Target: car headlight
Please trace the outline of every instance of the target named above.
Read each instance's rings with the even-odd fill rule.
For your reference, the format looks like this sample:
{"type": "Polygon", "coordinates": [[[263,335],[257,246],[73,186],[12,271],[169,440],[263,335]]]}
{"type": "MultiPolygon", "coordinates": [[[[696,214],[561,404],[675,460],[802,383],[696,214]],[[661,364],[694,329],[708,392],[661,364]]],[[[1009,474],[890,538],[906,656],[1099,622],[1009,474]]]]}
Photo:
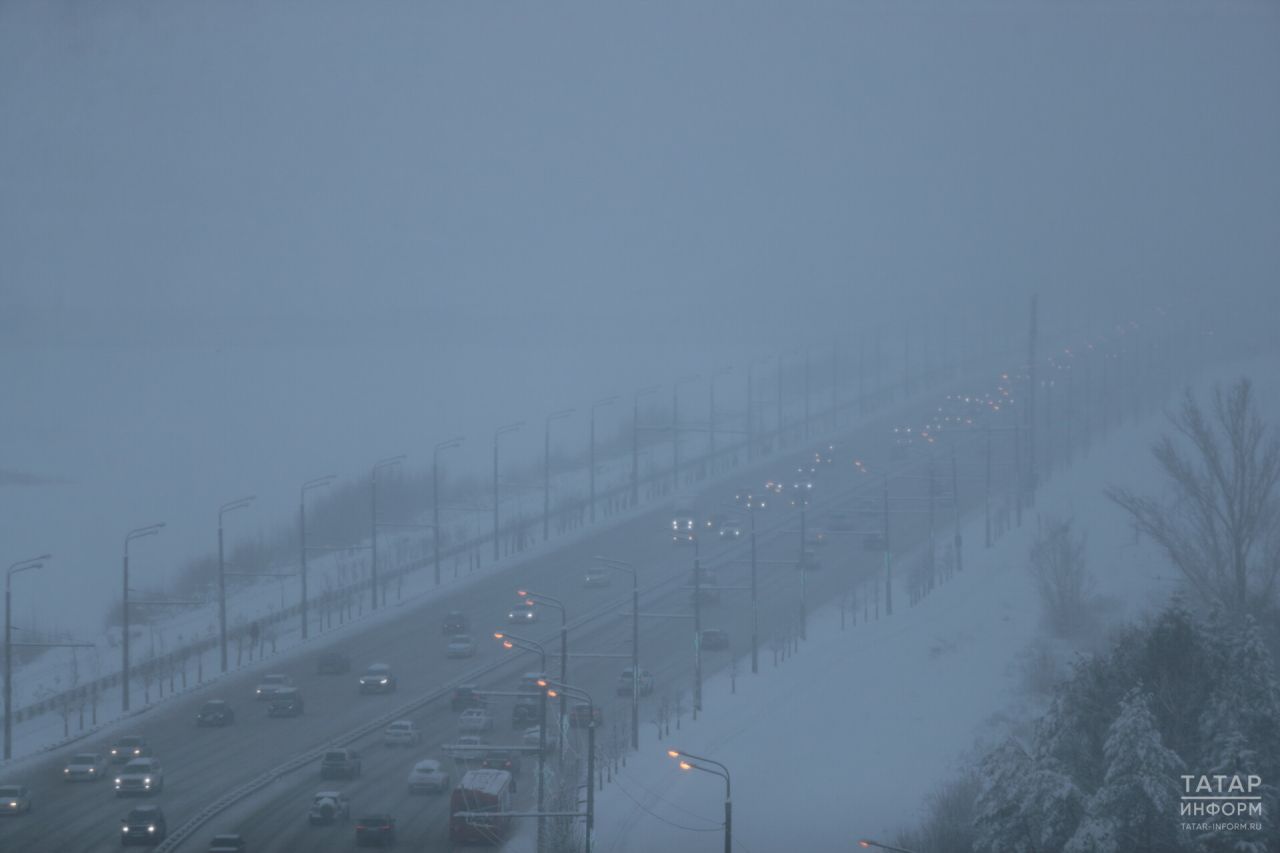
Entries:
{"type": "Polygon", "coordinates": [[[144,785],[148,786],[152,783],[152,779],[149,777],[145,777],[143,781],[144,781],[144,785]]]}
{"type": "Polygon", "coordinates": [[[154,824],[150,824],[149,826],[148,824],[147,830],[149,833],[153,833],[156,831],[156,827],[154,824]]]}
{"type": "Polygon", "coordinates": [[[122,783],[122,779],[118,777],[117,777],[114,782],[115,786],[120,786],[122,783]]]}
{"type": "Polygon", "coordinates": [[[123,825],[125,826],[122,826],[122,832],[126,833],[126,835],[129,831],[129,827],[127,825],[123,825]]]}
{"type": "Polygon", "coordinates": [[[64,774],[68,774],[70,773],[70,769],[69,768],[65,768],[64,770],[64,774]]]}
{"type": "Polygon", "coordinates": [[[379,683],[384,685],[388,683],[388,679],[384,678],[382,679],[381,679],[379,683]]]}
{"type": "Polygon", "coordinates": [[[91,766],[88,770],[89,773],[96,773],[96,768],[92,767],[91,766]]]}

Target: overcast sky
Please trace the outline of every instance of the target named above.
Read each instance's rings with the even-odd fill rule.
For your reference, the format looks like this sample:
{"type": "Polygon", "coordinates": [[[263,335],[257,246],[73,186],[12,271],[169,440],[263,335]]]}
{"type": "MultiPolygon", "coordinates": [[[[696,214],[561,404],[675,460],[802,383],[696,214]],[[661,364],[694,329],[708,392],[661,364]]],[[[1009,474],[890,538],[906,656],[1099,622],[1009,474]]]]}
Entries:
{"type": "MultiPolygon", "coordinates": [[[[1280,6],[1269,2],[750,3],[127,2],[0,0],[0,392],[0,468],[93,484],[78,493],[0,486],[4,560],[49,550],[81,555],[66,572],[90,572],[85,554],[118,552],[117,533],[165,514],[202,518],[246,490],[292,495],[298,481],[470,429],[481,430],[731,359],[860,333],[914,315],[976,331],[975,316],[1023,319],[1028,294],[1040,291],[1047,326],[1075,329],[1159,303],[1262,320],[1280,311],[1280,6]]],[[[177,534],[185,553],[208,547],[208,529],[177,534]]]]}

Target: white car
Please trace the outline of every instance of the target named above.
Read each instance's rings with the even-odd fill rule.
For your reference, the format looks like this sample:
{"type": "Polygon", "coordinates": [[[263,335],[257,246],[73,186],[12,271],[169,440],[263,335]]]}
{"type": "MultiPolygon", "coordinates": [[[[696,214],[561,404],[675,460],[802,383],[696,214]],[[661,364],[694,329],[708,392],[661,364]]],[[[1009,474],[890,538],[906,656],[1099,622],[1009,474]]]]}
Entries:
{"type": "Polygon", "coordinates": [[[472,735],[465,734],[458,737],[453,743],[443,745],[442,750],[444,754],[456,760],[478,759],[483,757],[489,748],[488,742],[478,735],[472,735]]]}
{"type": "Polygon", "coordinates": [[[407,781],[408,790],[410,794],[431,792],[442,793],[448,791],[450,782],[450,775],[437,760],[427,759],[416,763],[409,773],[407,781]]]}
{"type": "MultiPolygon", "coordinates": [[[[522,739],[524,745],[530,747],[538,747],[541,737],[539,727],[536,726],[525,730],[522,739]]],[[[546,748],[548,752],[558,750],[558,743],[559,733],[557,728],[549,724],[546,730],[546,748]]]]}
{"type": "Polygon", "coordinates": [[[475,642],[470,635],[462,634],[451,636],[447,645],[447,657],[452,658],[463,658],[473,656],[476,650],[475,642]]]}
{"type": "Polygon", "coordinates": [[[346,796],[338,791],[327,790],[315,793],[308,815],[309,823],[313,825],[327,825],[339,820],[350,819],[350,803],[346,796]]]}
{"type": "Polygon", "coordinates": [[[105,757],[98,753],[81,753],[73,756],[64,768],[64,778],[68,781],[96,781],[107,777],[105,757]]]}
{"type": "Polygon", "coordinates": [[[131,794],[156,794],[164,789],[164,772],[158,759],[151,757],[143,757],[130,760],[114,779],[115,790],[118,796],[125,796],[131,794]]]}
{"type": "Polygon", "coordinates": [[[591,566],[586,569],[583,579],[583,587],[606,587],[611,585],[613,573],[607,568],[600,566],[591,566]]]}
{"type": "Polygon", "coordinates": [[[479,732],[492,730],[494,726],[494,717],[486,708],[471,708],[463,712],[459,719],[459,731],[464,732],[479,732]]]}
{"type": "Polygon", "coordinates": [[[258,685],[255,690],[255,698],[259,700],[266,700],[272,698],[280,689],[292,686],[292,682],[288,675],[281,674],[269,674],[264,676],[258,685]]]}
{"type": "Polygon", "coordinates": [[[384,729],[383,742],[385,746],[417,746],[421,741],[421,733],[413,722],[409,720],[399,720],[391,723],[384,729]]]}

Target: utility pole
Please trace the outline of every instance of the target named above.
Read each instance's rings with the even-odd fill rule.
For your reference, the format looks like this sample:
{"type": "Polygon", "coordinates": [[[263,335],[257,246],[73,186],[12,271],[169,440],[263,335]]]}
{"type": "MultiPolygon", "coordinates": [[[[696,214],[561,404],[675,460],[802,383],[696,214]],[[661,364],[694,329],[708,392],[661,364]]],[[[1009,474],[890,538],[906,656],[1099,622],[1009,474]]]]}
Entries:
{"type": "Polygon", "coordinates": [[[308,490],[326,486],[336,478],[335,474],[308,481],[301,486],[300,491],[299,517],[300,521],[300,580],[301,590],[300,601],[301,635],[302,639],[307,639],[309,630],[308,609],[308,595],[307,534],[305,504],[305,497],[308,490]]]}
{"type": "Polygon", "coordinates": [[[226,673],[228,666],[226,610],[226,595],[224,549],[223,517],[227,512],[246,507],[254,500],[256,496],[250,496],[222,505],[218,511],[218,557],[220,654],[221,672],[226,673]]]}
{"type": "Polygon", "coordinates": [[[633,398],[633,433],[632,452],[631,493],[631,507],[639,506],[639,481],[638,460],[639,450],[638,446],[639,426],[639,401],[640,397],[657,391],[659,386],[651,386],[636,392],[633,398]]]}
{"type": "Polygon", "coordinates": [[[543,525],[543,534],[542,538],[545,543],[549,538],[550,488],[551,479],[550,462],[550,430],[552,421],[565,418],[572,414],[575,409],[568,409],[559,411],[547,416],[545,423],[544,442],[543,525]]]}
{"type": "Polygon", "coordinates": [[[695,540],[694,583],[694,622],[695,632],[694,643],[695,659],[694,712],[695,716],[702,708],[702,670],[701,647],[701,574],[700,559],[697,549],[697,540],[695,540]]]}
{"type": "Polygon", "coordinates": [[[596,465],[595,461],[596,441],[596,422],[595,417],[597,409],[611,404],[618,400],[616,396],[594,402],[591,406],[589,448],[589,520],[593,525],[596,519],[596,465]]]}
{"type": "Polygon", "coordinates": [[[1037,472],[1036,457],[1036,397],[1037,375],[1036,349],[1037,345],[1037,308],[1038,296],[1033,294],[1031,298],[1030,313],[1030,325],[1028,363],[1029,374],[1027,416],[1028,438],[1028,455],[1027,486],[1030,493],[1028,500],[1030,505],[1034,506],[1037,472]]]}
{"type": "Polygon", "coordinates": [[[132,530],[125,536],[123,552],[122,651],[121,685],[122,689],[122,711],[127,713],[130,709],[130,635],[129,612],[130,597],[129,576],[129,545],[132,540],[157,534],[166,524],[162,522],[132,530]]]}
{"type": "Polygon", "coordinates": [[[524,425],[523,421],[501,427],[494,432],[493,447],[492,494],[493,500],[492,516],[493,526],[493,552],[495,564],[500,558],[500,524],[499,501],[500,497],[499,486],[499,440],[502,435],[518,430],[524,425]]]}
{"type": "Polygon", "coordinates": [[[463,436],[459,436],[438,444],[433,449],[432,474],[432,525],[434,586],[439,587],[441,583],[441,555],[440,551],[441,537],[439,487],[439,468],[438,459],[440,451],[459,447],[463,441],[463,436]]]}
{"type": "Polygon", "coordinates": [[[372,604],[371,609],[376,610],[379,604],[378,547],[377,499],[378,471],[382,469],[398,465],[407,457],[403,454],[377,461],[371,470],[371,586],[372,604]]]}
{"type": "Polygon", "coordinates": [[[892,592],[891,555],[889,533],[889,491],[887,473],[883,478],[883,521],[884,557],[886,600],[886,616],[892,616],[892,592]]]}

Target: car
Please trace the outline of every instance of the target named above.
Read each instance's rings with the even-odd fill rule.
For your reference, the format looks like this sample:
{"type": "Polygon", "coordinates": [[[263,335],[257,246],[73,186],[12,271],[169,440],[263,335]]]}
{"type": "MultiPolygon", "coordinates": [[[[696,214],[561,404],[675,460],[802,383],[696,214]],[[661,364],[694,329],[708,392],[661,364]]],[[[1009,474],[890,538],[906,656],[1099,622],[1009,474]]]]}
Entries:
{"type": "Polygon", "coordinates": [[[602,566],[589,566],[585,571],[583,579],[583,586],[588,588],[597,587],[606,587],[611,586],[612,582],[613,572],[607,568],[602,566]]]}
{"type": "Polygon", "coordinates": [[[779,496],[783,494],[785,488],[782,482],[777,480],[768,480],[764,485],[764,491],[779,496]]]}
{"type": "Polygon", "coordinates": [[[334,651],[321,654],[316,660],[316,674],[325,675],[339,675],[348,673],[351,668],[351,658],[339,652],[334,651]]]}
{"type": "Polygon", "coordinates": [[[410,720],[397,720],[385,727],[383,734],[383,746],[417,746],[421,741],[421,733],[414,722],[410,720]]]}
{"type": "Polygon", "coordinates": [[[475,760],[483,757],[489,747],[488,742],[478,735],[464,734],[457,737],[453,743],[443,745],[442,750],[444,754],[455,760],[475,760]]]}
{"type": "Polygon", "coordinates": [[[450,636],[469,633],[470,629],[469,619],[466,614],[460,611],[450,611],[445,619],[442,633],[446,636],[450,636]]]}
{"type": "Polygon", "coordinates": [[[389,814],[379,813],[365,815],[357,820],[355,830],[355,837],[357,846],[390,846],[394,844],[396,839],[396,819],[389,814]]]}
{"type": "MultiPolygon", "coordinates": [[[[525,730],[522,737],[523,744],[527,747],[537,747],[542,742],[541,727],[535,726],[525,730]]],[[[547,752],[553,752],[558,749],[559,741],[559,732],[555,727],[549,725],[546,729],[546,737],[545,744],[547,752]]]]}
{"type": "Polygon", "coordinates": [[[291,679],[287,675],[275,673],[263,676],[262,680],[255,689],[255,698],[260,701],[264,701],[268,699],[280,689],[292,685],[291,679]]]}
{"type": "Polygon", "coordinates": [[[856,525],[855,519],[853,514],[845,511],[832,511],[827,516],[827,525],[830,529],[840,531],[853,531],[856,525]]]}
{"type": "Polygon", "coordinates": [[[507,622],[514,624],[521,624],[532,623],[538,621],[538,615],[537,610],[531,603],[510,610],[507,615],[507,622]]]}
{"type": "Polygon", "coordinates": [[[715,628],[702,629],[701,636],[701,648],[708,650],[724,650],[729,648],[729,638],[727,632],[721,629],[715,628]]]}
{"type": "Polygon", "coordinates": [[[797,564],[797,568],[809,571],[821,570],[822,564],[815,551],[811,550],[805,550],[797,564]]]}
{"type": "Polygon", "coordinates": [[[747,487],[743,487],[738,489],[735,493],[734,504],[744,509],[751,509],[753,505],[757,509],[762,509],[766,507],[767,503],[767,496],[762,490],[758,490],[747,487]]]}
{"type": "Polygon", "coordinates": [[[908,450],[914,443],[914,430],[908,426],[898,426],[893,429],[894,439],[890,457],[895,460],[900,460],[906,458],[908,450]]]}
{"type": "Polygon", "coordinates": [[[409,772],[407,783],[409,794],[424,793],[444,793],[449,790],[450,782],[450,776],[439,761],[432,759],[425,759],[417,762],[409,772]]]}
{"type": "Polygon", "coordinates": [[[103,756],[99,753],[81,753],[73,756],[64,768],[64,778],[68,781],[96,781],[107,778],[106,763],[103,756]]]}
{"type": "Polygon", "coordinates": [[[722,522],[718,530],[718,535],[721,540],[728,540],[730,541],[740,539],[744,534],[743,527],[740,521],[730,518],[722,522]]]}
{"type": "Polygon", "coordinates": [[[167,823],[161,807],[157,805],[147,805],[134,808],[122,820],[122,829],[121,840],[122,846],[129,846],[134,844],[157,845],[167,837],[167,823]]]}
{"type": "Polygon", "coordinates": [[[640,668],[637,676],[633,676],[633,671],[631,667],[627,667],[618,675],[616,691],[619,696],[631,696],[634,687],[638,689],[638,695],[643,696],[651,694],[655,686],[654,675],[645,669],[640,668]]]}
{"type": "Polygon", "coordinates": [[[448,658],[463,658],[473,656],[476,650],[476,646],[474,641],[470,635],[464,634],[452,635],[448,641],[446,654],[448,658]]]}
{"type": "Polygon", "coordinates": [[[479,732],[492,730],[494,725],[493,716],[487,708],[471,708],[462,712],[459,718],[459,732],[479,732]]]}
{"type": "Polygon", "coordinates": [[[542,699],[534,694],[529,696],[517,698],[512,710],[512,729],[520,729],[538,723],[541,717],[541,709],[542,699]]]}
{"type": "Polygon", "coordinates": [[[321,758],[320,767],[320,778],[354,778],[362,775],[362,761],[359,755],[354,749],[348,748],[327,750],[321,758]]]}
{"type": "Polygon", "coordinates": [[[805,539],[806,546],[823,546],[827,544],[828,539],[828,535],[825,530],[819,527],[810,527],[806,530],[805,539]]]}
{"type": "Polygon", "coordinates": [[[131,735],[118,738],[109,749],[110,764],[124,764],[133,759],[151,754],[150,748],[144,739],[139,736],[131,735]]]}
{"type": "Polygon", "coordinates": [[[603,724],[602,708],[586,703],[576,703],[569,710],[569,723],[571,727],[587,727],[594,719],[594,724],[597,728],[603,724]]]}
{"type": "Polygon", "coordinates": [[[346,820],[350,818],[350,804],[348,799],[343,793],[332,790],[323,790],[315,794],[308,812],[308,822],[312,825],[330,825],[339,820],[346,820]]]}
{"type": "Polygon", "coordinates": [[[26,785],[0,785],[0,814],[11,815],[23,815],[30,814],[32,810],[32,802],[30,790],[26,785]]]}
{"type": "Polygon", "coordinates": [[[114,783],[117,796],[127,796],[132,794],[147,795],[159,793],[164,789],[164,771],[158,759],[154,757],[140,757],[132,760],[117,773],[114,783]]]}
{"type": "Polygon", "coordinates": [[[469,684],[459,686],[454,689],[451,699],[451,709],[456,712],[473,707],[486,707],[488,703],[487,697],[480,693],[478,685],[469,684]]]}
{"type": "Polygon", "coordinates": [[[364,674],[358,680],[359,692],[363,694],[376,693],[392,693],[397,689],[398,681],[388,665],[383,663],[374,663],[369,666],[364,674]]]}
{"type": "Polygon", "coordinates": [[[230,705],[224,700],[209,700],[202,707],[196,716],[196,722],[198,727],[209,726],[225,726],[234,723],[234,712],[230,705]]]}
{"type": "Polygon", "coordinates": [[[520,770],[522,762],[522,755],[519,750],[509,749],[495,749],[487,752],[481,760],[481,768],[508,771],[512,776],[512,793],[516,793],[516,777],[520,770]]]}
{"type": "Polygon", "coordinates": [[[280,689],[268,702],[267,716],[272,717],[294,717],[304,715],[305,705],[301,692],[295,687],[280,689]]]}
{"type": "Polygon", "coordinates": [[[810,493],[814,488],[814,482],[809,476],[803,476],[792,482],[792,489],[793,493],[797,492],[802,493],[810,493]]]}
{"type": "Polygon", "coordinates": [[[211,839],[209,853],[244,853],[247,849],[246,842],[240,834],[234,833],[217,834],[211,839]]]}

